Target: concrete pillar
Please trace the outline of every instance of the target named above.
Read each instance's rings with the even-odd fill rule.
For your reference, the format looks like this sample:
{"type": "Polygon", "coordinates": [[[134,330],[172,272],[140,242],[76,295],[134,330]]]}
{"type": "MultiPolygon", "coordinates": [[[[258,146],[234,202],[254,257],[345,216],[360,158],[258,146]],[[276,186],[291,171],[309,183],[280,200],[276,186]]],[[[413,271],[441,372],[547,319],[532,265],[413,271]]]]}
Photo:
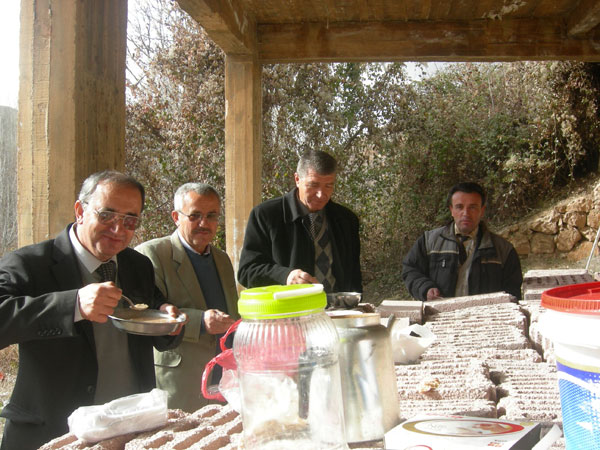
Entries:
{"type": "Polygon", "coordinates": [[[226,105],[225,128],[225,159],[226,163],[225,174],[225,192],[226,242],[227,252],[237,270],[247,219],[251,210],[260,200],[261,188],[262,140],[261,131],[262,109],[261,74],[262,67],[255,57],[227,55],[225,62],[225,91],[226,105]]]}
{"type": "Polygon", "coordinates": [[[83,179],[92,172],[108,168],[122,169],[124,165],[125,131],[125,77],[127,0],[80,1],[76,0],[21,0],[19,121],[18,140],[18,228],[19,246],[37,242],[54,236],[74,218],[73,205],[83,179]]]}

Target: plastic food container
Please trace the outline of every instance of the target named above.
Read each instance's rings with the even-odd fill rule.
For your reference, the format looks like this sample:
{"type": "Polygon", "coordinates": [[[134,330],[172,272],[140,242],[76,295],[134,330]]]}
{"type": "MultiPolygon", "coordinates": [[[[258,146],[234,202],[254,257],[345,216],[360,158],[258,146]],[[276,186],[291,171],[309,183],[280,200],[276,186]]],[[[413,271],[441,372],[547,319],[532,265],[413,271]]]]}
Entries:
{"type": "Polygon", "coordinates": [[[600,448],[600,282],[564,286],[550,289],[542,293],[542,306],[548,309],[540,319],[541,332],[554,343],[564,431],[567,450],[587,450],[600,448]]]}
{"type": "Polygon", "coordinates": [[[337,332],[332,320],[325,314],[326,296],[321,285],[292,285],[288,286],[270,286],[245,290],[241,293],[238,307],[242,320],[235,335],[233,348],[237,367],[240,390],[243,428],[243,449],[307,450],[324,449],[346,449],[342,395],[338,357],[339,343],[337,332]]]}

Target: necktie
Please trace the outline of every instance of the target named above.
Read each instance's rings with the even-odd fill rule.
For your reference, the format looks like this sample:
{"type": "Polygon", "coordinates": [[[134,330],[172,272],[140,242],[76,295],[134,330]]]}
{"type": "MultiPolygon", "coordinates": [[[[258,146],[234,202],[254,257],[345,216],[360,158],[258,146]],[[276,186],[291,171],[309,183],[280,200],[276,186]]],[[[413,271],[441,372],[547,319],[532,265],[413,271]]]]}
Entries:
{"type": "Polygon", "coordinates": [[[467,235],[457,235],[457,239],[459,254],[459,264],[462,265],[466,261],[467,257],[467,255],[465,245],[465,241],[471,238],[467,235]]]}
{"type": "Polygon", "coordinates": [[[327,228],[324,224],[324,218],[323,214],[309,213],[310,224],[310,228],[313,239],[315,243],[315,277],[323,284],[325,292],[332,292],[334,287],[335,281],[332,271],[332,252],[329,234],[327,228]]]}
{"type": "Polygon", "coordinates": [[[115,281],[116,277],[116,266],[115,262],[111,260],[107,262],[100,265],[95,271],[100,275],[102,282],[109,281],[115,281]]]}
{"type": "Polygon", "coordinates": [[[323,219],[319,220],[320,216],[318,213],[309,213],[308,215],[310,223],[310,229],[311,235],[314,241],[318,236],[319,232],[322,225],[322,220],[323,219]]]}

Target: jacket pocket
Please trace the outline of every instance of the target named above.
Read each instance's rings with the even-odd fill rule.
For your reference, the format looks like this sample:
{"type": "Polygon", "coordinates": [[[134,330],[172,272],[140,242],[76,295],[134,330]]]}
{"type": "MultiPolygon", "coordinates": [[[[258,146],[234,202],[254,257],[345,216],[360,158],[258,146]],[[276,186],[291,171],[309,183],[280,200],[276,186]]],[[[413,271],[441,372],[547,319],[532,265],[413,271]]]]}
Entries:
{"type": "Polygon", "coordinates": [[[46,422],[43,417],[37,414],[20,407],[12,403],[8,403],[0,412],[0,416],[9,420],[17,424],[25,424],[42,425],[46,422]]]}
{"type": "Polygon", "coordinates": [[[180,354],[175,351],[171,350],[167,350],[162,352],[155,352],[154,356],[154,360],[155,366],[164,367],[171,367],[171,368],[179,366],[181,363],[182,358],[180,354]]]}

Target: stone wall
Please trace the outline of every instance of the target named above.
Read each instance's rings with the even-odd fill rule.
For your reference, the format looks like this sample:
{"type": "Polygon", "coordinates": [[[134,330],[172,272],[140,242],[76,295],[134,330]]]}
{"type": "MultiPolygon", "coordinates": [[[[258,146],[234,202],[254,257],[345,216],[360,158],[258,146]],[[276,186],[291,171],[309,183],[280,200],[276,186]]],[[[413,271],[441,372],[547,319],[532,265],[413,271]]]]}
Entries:
{"type": "MultiPolygon", "coordinates": [[[[588,258],[594,242],[600,221],[600,182],[595,185],[591,194],[571,198],[560,203],[550,209],[546,210],[527,220],[504,229],[499,234],[512,242],[521,258],[528,255],[550,255],[563,256],[572,261],[580,261],[588,258]]],[[[597,247],[594,256],[598,255],[597,247]]]]}

